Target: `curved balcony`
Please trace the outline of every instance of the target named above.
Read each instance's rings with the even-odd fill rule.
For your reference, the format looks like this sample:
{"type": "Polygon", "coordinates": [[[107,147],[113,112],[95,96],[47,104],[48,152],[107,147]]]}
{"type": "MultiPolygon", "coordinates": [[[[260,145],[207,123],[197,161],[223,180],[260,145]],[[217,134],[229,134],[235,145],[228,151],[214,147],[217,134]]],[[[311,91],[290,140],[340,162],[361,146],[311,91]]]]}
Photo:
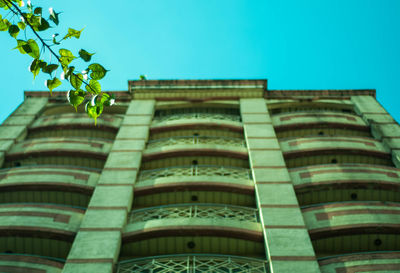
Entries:
{"type": "Polygon", "coordinates": [[[233,255],[262,255],[261,249],[259,248],[263,241],[262,228],[259,222],[257,210],[246,207],[233,206],[214,204],[199,204],[195,205],[189,204],[174,205],[154,207],[143,209],[133,210],[128,219],[128,223],[124,230],[123,237],[123,246],[121,255],[131,257],[136,255],[147,256],[170,254],[189,251],[195,253],[217,253],[233,255]],[[164,242],[173,240],[175,242],[171,245],[164,242]],[[241,244],[245,245],[247,250],[240,246],[241,244]],[[222,242],[229,242],[228,245],[222,242]]]}
{"type": "Polygon", "coordinates": [[[197,201],[204,203],[222,203],[244,205],[254,205],[254,184],[252,180],[250,170],[243,168],[227,167],[212,165],[194,165],[190,166],[182,166],[140,171],[135,187],[135,206],[149,206],[161,204],[182,203],[197,201]]]}
{"type": "Polygon", "coordinates": [[[380,202],[374,202],[349,202],[325,204],[317,206],[308,207],[302,209],[304,219],[313,243],[314,249],[318,256],[322,257],[348,253],[371,251],[394,251],[400,249],[400,242],[398,239],[400,224],[400,204],[396,203],[380,202]]]}
{"type": "Polygon", "coordinates": [[[173,204],[175,205],[170,205],[134,210],[130,214],[128,221],[128,224],[134,224],[153,220],[170,219],[178,219],[185,218],[207,220],[213,219],[214,220],[223,220],[253,223],[259,223],[258,213],[256,209],[247,207],[216,204],[173,204]]]}
{"type": "Polygon", "coordinates": [[[149,141],[146,149],[143,154],[143,161],[179,156],[190,154],[192,156],[208,156],[206,155],[226,156],[241,159],[248,159],[246,144],[243,138],[226,138],[202,136],[185,136],[183,137],[175,137],[153,140],[149,141]]]}
{"type": "Polygon", "coordinates": [[[114,139],[122,120],[121,116],[102,114],[97,120],[97,125],[94,124],[93,120],[88,117],[86,113],[66,113],[64,114],[42,116],[35,121],[29,128],[28,138],[37,138],[60,137],[83,137],[107,139],[114,139]]]}
{"type": "Polygon", "coordinates": [[[240,115],[237,115],[225,113],[198,113],[194,112],[192,113],[180,113],[161,116],[155,116],[152,122],[150,129],[151,133],[157,133],[165,131],[171,131],[179,129],[185,129],[202,127],[207,128],[211,128],[234,131],[235,132],[242,132],[243,130],[240,115]]]}
{"type": "Polygon", "coordinates": [[[48,164],[57,165],[63,165],[82,166],[92,168],[102,168],[107,157],[108,153],[112,146],[112,142],[98,139],[80,138],[67,138],[61,137],[59,138],[44,138],[27,140],[16,144],[11,149],[6,155],[4,167],[9,167],[35,165],[44,165],[48,164]]]}
{"type": "Polygon", "coordinates": [[[288,139],[280,141],[280,145],[287,165],[290,168],[301,167],[303,166],[335,163],[360,163],[382,165],[393,166],[390,151],[378,141],[371,138],[357,137],[307,137],[303,138],[288,139]]]}
{"type": "Polygon", "coordinates": [[[59,166],[33,166],[29,167],[20,167],[0,170],[0,203],[14,203],[18,202],[39,203],[53,203],[77,206],[86,207],[88,203],[94,187],[99,177],[99,173],[95,170],[76,167],[63,168],[59,166]]]}
{"type": "Polygon", "coordinates": [[[65,259],[67,256],[76,233],[78,230],[83,216],[84,210],[65,206],[60,206],[52,204],[30,204],[23,203],[19,204],[4,204],[0,205],[0,252],[5,253],[12,253],[29,254],[61,258],[65,259]]]}
{"type": "Polygon", "coordinates": [[[317,165],[306,167],[291,169],[289,173],[294,186],[299,203],[303,206],[311,204],[357,200],[362,201],[385,201],[400,202],[400,171],[395,168],[375,165],[353,164],[330,164],[328,165],[317,165]]]}
{"type": "Polygon", "coordinates": [[[274,125],[274,129],[278,138],[297,137],[301,137],[313,135],[336,136],[370,136],[370,130],[366,123],[362,119],[362,118],[356,115],[333,112],[323,112],[319,113],[307,112],[298,112],[294,113],[287,113],[275,115],[271,118],[274,125]]]}
{"type": "Polygon", "coordinates": [[[64,266],[65,260],[61,259],[56,259],[49,257],[36,256],[32,255],[12,254],[0,254],[0,272],[19,272],[42,273],[61,273],[64,266]]]}
{"type": "Polygon", "coordinates": [[[151,272],[213,272],[241,272],[264,273],[269,272],[267,268],[267,260],[236,256],[220,255],[206,254],[189,254],[177,255],[167,255],[133,259],[119,262],[118,265],[117,273],[151,272]]]}
{"type": "Polygon", "coordinates": [[[324,112],[347,113],[354,113],[352,103],[348,100],[336,100],[332,99],[326,100],[320,100],[316,101],[311,97],[300,100],[298,99],[295,100],[291,99],[281,100],[283,99],[277,100],[269,99],[267,100],[268,108],[273,115],[283,113],[308,112],[318,112],[320,113],[324,112]]]}
{"type": "Polygon", "coordinates": [[[353,272],[400,272],[400,252],[368,252],[366,253],[361,253],[328,257],[323,259],[319,259],[319,262],[321,273],[353,272]]]}

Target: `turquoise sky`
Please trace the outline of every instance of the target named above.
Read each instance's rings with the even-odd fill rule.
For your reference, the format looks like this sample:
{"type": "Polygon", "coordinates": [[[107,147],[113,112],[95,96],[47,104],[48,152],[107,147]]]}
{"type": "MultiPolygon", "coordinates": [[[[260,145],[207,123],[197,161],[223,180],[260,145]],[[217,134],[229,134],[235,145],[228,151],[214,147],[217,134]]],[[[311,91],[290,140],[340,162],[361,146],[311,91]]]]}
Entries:
{"type": "MultiPolygon", "coordinates": [[[[400,73],[400,0],[263,0],[164,0],[74,1],[56,1],[30,0],[46,7],[52,6],[56,11],[64,11],[60,16],[62,24],[58,29],[48,31],[46,36],[50,37],[55,32],[64,33],[69,26],[78,29],[85,27],[81,39],[68,41],[64,46],[78,51],[81,47],[96,54],[93,61],[99,62],[111,70],[102,82],[103,90],[127,90],[127,81],[145,73],[151,79],[268,79],[268,89],[355,89],[376,88],[378,101],[399,121],[400,117],[399,101],[400,73]]],[[[5,32],[0,32],[1,66],[0,70],[1,92],[0,123],[23,101],[23,90],[44,90],[44,77],[39,77],[34,81],[27,69],[31,59],[12,49],[16,43],[5,32]]],[[[66,90],[70,87],[66,82],[59,90],[66,90]]]]}

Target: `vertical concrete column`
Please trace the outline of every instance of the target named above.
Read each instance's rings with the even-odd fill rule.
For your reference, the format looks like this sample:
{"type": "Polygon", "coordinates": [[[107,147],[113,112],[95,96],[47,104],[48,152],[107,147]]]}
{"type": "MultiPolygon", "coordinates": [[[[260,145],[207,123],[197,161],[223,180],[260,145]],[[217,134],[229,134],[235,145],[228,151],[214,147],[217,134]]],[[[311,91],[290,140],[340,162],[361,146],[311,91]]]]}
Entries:
{"type": "Polygon", "coordinates": [[[271,273],[291,272],[302,273],[309,273],[320,272],[313,248],[297,200],[293,186],[277,139],[272,125],[270,116],[264,99],[240,99],[240,106],[247,146],[249,154],[250,166],[252,170],[258,208],[260,212],[260,217],[264,232],[264,237],[271,273]]]}
{"type": "Polygon", "coordinates": [[[103,273],[110,273],[114,271],[114,266],[118,259],[121,245],[121,233],[127,221],[127,214],[130,212],[133,200],[133,189],[141,162],[142,152],[148,139],[149,127],[154,113],[155,101],[151,100],[131,101],[125,116],[96,187],[81,225],[73,244],[63,271],[65,273],[86,273],[90,272],[103,273]]]}
{"type": "Polygon", "coordinates": [[[355,106],[355,110],[370,126],[372,135],[377,139],[381,140],[385,146],[387,146],[391,150],[392,154],[392,158],[393,162],[397,168],[400,168],[400,126],[372,96],[352,96],[351,99],[355,106]]]}
{"type": "Polygon", "coordinates": [[[46,98],[26,98],[22,104],[6,119],[0,127],[0,168],[3,163],[5,154],[11,147],[15,142],[22,140],[26,137],[27,133],[27,128],[37,117],[49,100],[46,98]]]}

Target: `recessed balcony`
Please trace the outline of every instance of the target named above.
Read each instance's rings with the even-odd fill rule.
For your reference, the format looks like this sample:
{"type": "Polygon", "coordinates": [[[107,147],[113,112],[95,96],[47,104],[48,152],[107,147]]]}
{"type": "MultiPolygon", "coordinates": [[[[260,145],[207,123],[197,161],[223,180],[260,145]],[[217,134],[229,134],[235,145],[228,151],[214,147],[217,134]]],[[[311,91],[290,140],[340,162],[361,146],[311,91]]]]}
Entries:
{"type": "Polygon", "coordinates": [[[250,170],[245,168],[217,166],[215,165],[190,165],[140,171],[135,187],[135,206],[147,206],[163,204],[195,202],[210,203],[223,203],[241,205],[254,205],[254,183],[252,180],[250,170]]]}
{"type": "Polygon", "coordinates": [[[341,137],[309,137],[280,140],[280,144],[287,166],[290,168],[300,167],[309,165],[330,164],[355,163],[371,164],[380,165],[393,166],[389,149],[383,146],[381,142],[371,138],[359,137],[341,137]]]}
{"type": "Polygon", "coordinates": [[[27,166],[0,170],[0,203],[16,203],[20,202],[39,203],[54,203],[75,206],[86,207],[89,201],[90,197],[100,175],[99,170],[77,167],[72,167],[64,168],[61,166],[27,166]]]}
{"type": "Polygon", "coordinates": [[[177,255],[169,255],[149,257],[128,260],[119,262],[118,264],[117,273],[153,272],[233,272],[241,272],[264,273],[269,272],[267,265],[267,261],[264,259],[259,259],[237,256],[206,254],[189,254],[177,255]]]}
{"type": "MultiPolygon", "coordinates": [[[[348,100],[336,99],[332,98],[328,100],[314,100],[315,97],[309,96],[308,98],[298,99],[282,99],[267,99],[268,108],[272,115],[284,113],[308,112],[319,113],[329,112],[342,113],[354,113],[353,107],[352,103],[348,100]]],[[[305,92],[303,96],[307,96],[305,92]]]]}
{"type": "Polygon", "coordinates": [[[41,116],[29,127],[28,138],[37,138],[60,137],[82,137],[106,139],[114,139],[122,120],[122,116],[102,114],[97,120],[97,125],[95,125],[93,120],[88,117],[86,113],[66,113],[62,114],[41,116]]]}
{"type": "Polygon", "coordinates": [[[308,207],[302,209],[304,219],[308,229],[317,256],[321,257],[358,252],[377,251],[397,251],[400,247],[399,229],[400,227],[400,206],[398,203],[380,202],[374,202],[346,202],[326,204],[308,207]]]}
{"type": "Polygon", "coordinates": [[[10,253],[29,254],[59,258],[65,259],[67,256],[76,233],[78,230],[84,214],[84,210],[67,206],[61,206],[53,204],[33,204],[21,203],[19,204],[4,204],[0,205],[0,253],[10,253]]]}
{"type": "Polygon", "coordinates": [[[367,137],[370,136],[370,129],[362,118],[356,115],[343,113],[331,112],[323,112],[319,113],[307,112],[298,112],[294,113],[287,113],[275,115],[271,118],[274,125],[274,129],[278,138],[301,137],[314,135],[325,136],[363,136],[367,137]]]}
{"type": "Polygon", "coordinates": [[[121,257],[148,256],[181,253],[217,253],[233,255],[245,255],[254,256],[263,255],[262,248],[263,237],[261,224],[259,222],[257,210],[251,208],[216,204],[180,204],[176,205],[154,207],[137,210],[133,210],[128,219],[128,223],[124,230],[121,257]]]}
{"type": "Polygon", "coordinates": [[[357,164],[328,164],[326,165],[317,165],[291,169],[289,173],[294,186],[299,203],[302,206],[321,203],[345,201],[385,201],[400,202],[400,171],[395,168],[375,165],[357,164]]]}
{"type": "Polygon", "coordinates": [[[12,147],[10,151],[6,154],[4,167],[14,167],[34,165],[45,165],[49,164],[56,165],[65,165],[80,166],[92,168],[102,168],[112,145],[112,141],[86,138],[79,138],[55,137],[53,138],[43,138],[27,140],[16,144],[12,147]]]}
{"type": "Polygon", "coordinates": [[[320,267],[321,273],[355,272],[400,272],[400,252],[396,251],[391,252],[370,252],[353,254],[343,255],[336,256],[323,258],[318,260],[320,267]]]}
{"type": "Polygon", "coordinates": [[[193,156],[215,155],[218,156],[227,156],[242,159],[248,159],[247,150],[245,140],[241,138],[225,138],[219,137],[197,136],[183,136],[181,137],[175,137],[152,140],[148,142],[146,149],[143,154],[143,161],[147,161],[155,159],[185,155],[189,154],[193,156]]]}
{"type": "Polygon", "coordinates": [[[0,254],[0,272],[8,272],[17,273],[21,272],[32,273],[61,273],[63,269],[65,260],[63,259],[56,259],[51,257],[37,256],[33,255],[11,254],[6,254],[2,253],[4,254],[0,254]]]}
{"type": "Polygon", "coordinates": [[[170,131],[182,129],[187,129],[199,127],[203,127],[224,130],[228,130],[238,132],[242,132],[243,130],[241,119],[239,114],[220,113],[194,112],[189,113],[179,113],[171,114],[160,116],[155,116],[151,125],[150,132],[153,133],[157,133],[165,131],[170,131]]]}

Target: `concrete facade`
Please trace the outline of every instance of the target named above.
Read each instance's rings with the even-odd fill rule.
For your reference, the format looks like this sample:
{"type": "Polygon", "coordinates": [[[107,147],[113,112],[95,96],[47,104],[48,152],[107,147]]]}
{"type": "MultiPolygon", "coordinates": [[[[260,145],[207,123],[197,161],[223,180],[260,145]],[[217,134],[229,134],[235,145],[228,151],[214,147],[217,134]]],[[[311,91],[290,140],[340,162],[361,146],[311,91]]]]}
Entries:
{"type": "Polygon", "coordinates": [[[266,80],[146,80],[129,81],[128,91],[115,92],[118,104],[106,110],[95,125],[86,115],[82,106],[76,112],[66,104],[65,93],[25,92],[25,100],[0,127],[0,272],[62,273],[207,272],[333,273],[344,272],[400,272],[400,126],[375,100],[375,90],[268,90],[266,80]]]}

